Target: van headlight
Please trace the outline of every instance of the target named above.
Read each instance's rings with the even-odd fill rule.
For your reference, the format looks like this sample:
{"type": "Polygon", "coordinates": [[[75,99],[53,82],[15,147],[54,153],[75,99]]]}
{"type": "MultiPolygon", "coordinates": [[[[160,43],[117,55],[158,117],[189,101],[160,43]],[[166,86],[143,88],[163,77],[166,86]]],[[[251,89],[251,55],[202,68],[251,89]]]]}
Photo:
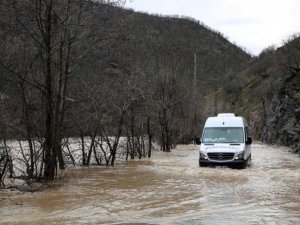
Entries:
{"type": "Polygon", "coordinates": [[[235,159],[237,160],[240,159],[244,159],[244,151],[241,152],[240,152],[236,155],[235,159]]]}

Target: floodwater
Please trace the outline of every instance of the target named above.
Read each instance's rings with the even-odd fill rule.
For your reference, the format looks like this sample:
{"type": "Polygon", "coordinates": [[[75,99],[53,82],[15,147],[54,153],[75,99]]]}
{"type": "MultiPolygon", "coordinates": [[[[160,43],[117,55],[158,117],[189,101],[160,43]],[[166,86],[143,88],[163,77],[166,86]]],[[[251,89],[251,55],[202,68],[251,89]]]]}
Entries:
{"type": "Polygon", "coordinates": [[[0,192],[0,200],[5,199],[6,204],[0,205],[0,224],[133,224],[216,224],[243,224],[256,225],[265,224],[276,225],[289,224],[293,225],[300,224],[300,159],[298,155],[289,153],[287,148],[265,145],[256,143],[252,145],[252,162],[250,167],[244,170],[225,168],[199,168],[198,163],[198,153],[194,145],[180,146],[170,153],[156,152],[152,159],[131,161],[124,165],[119,165],[113,168],[79,168],[68,172],[62,186],[46,189],[41,192],[29,193],[18,193],[0,192]]]}

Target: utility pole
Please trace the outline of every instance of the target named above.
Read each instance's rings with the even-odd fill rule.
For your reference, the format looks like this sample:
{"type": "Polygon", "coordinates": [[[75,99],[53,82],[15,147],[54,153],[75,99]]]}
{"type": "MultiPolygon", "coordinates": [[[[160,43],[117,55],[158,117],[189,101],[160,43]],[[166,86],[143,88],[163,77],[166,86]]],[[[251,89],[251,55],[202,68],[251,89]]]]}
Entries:
{"type": "MultiPolygon", "coordinates": [[[[195,52],[194,53],[194,69],[193,86],[193,92],[194,96],[193,102],[194,106],[194,115],[193,128],[193,132],[194,138],[198,136],[197,132],[196,134],[197,128],[197,108],[195,108],[200,106],[198,105],[196,105],[197,87],[197,55],[208,55],[206,54],[210,51],[207,49],[204,50],[195,52]]],[[[201,69],[200,71],[202,71],[201,69]]]]}
{"type": "Polygon", "coordinates": [[[194,138],[196,137],[196,125],[197,121],[196,112],[196,85],[197,79],[196,81],[197,65],[197,53],[194,53],[194,74],[193,85],[194,91],[193,89],[194,93],[194,97],[193,101],[194,99],[193,105],[194,103],[194,126],[193,130],[194,138]]]}

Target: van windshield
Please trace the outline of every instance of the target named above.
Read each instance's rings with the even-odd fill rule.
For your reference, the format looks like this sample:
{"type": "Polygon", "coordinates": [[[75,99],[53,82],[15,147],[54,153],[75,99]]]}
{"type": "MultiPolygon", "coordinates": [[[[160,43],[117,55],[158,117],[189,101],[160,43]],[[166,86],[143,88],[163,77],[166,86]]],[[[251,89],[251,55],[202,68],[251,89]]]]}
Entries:
{"type": "Polygon", "coordinates": [[[203,143],[244,143],[244,135],[243,128],[241,127],[222,127],[210,128],[210,127],[204,129],[203,138],[202,138],[203,143]]]}

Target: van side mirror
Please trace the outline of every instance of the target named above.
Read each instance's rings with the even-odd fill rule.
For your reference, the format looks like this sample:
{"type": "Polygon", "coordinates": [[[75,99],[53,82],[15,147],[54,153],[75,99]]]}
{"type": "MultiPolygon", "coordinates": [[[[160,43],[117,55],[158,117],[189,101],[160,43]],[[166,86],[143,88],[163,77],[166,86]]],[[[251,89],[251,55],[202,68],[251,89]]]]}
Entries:
{"type": "Polygon", "coordinates": [[[250,137],[248,137],[246,141],[246,145],[251,145],[252,143],[252,138],[250,137]]]}
{"type": "Polygon", "coordinates": [[[200,145],[201,143],[201,142],[200,138],[195,138],[195,140],[194,140],[197,145],[200,145]]]}

